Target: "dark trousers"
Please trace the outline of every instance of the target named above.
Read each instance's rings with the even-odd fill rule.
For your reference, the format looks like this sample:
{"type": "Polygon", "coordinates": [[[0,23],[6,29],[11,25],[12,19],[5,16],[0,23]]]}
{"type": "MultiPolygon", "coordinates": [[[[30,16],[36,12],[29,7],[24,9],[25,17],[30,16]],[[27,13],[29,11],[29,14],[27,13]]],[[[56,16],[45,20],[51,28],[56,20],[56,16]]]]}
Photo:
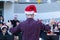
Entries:
{"type": "Polygon", "coordinates": [[[59,40],[59,36],[53,35],[50,36],[49,35],[47,40],[59,40]]]}
{"type": "Polygon", "coordinates": [[[18,36],[19,38],[19,40],[22,40],[22,33],[20,32],[21,33],[14,34],[14,36],[18,36]]]}
{"type": "Polygon", "coordinates": [[[22,40],[22,33],[19,33],[18,37],[19,35],[19,40],[22,40]]]}

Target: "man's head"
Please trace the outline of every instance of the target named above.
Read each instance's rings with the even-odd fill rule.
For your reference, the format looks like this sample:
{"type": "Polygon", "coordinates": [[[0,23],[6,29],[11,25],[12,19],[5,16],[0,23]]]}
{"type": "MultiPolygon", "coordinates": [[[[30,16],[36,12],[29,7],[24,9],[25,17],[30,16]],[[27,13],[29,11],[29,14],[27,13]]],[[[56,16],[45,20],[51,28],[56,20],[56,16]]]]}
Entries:
{"type": "Polygon", "coordinates": [[[14,20],[17,20],[17,15],[14,15],[14,20]]]}
{"type": "Polygon", "coordinates": [[[53,18],[52,20],[51,18],[50,23],[52,25],[56,24],[56,22],[53,18]]]}
{"type": "Polygon", "coordinates": [[[29,18],[34,18],[34,14],[26,14],[26,17],[29,18]]]}
{"type": "Polygon", "coordinates": [[[34,16],[36,13],[37,12],[36,7],[35,5],[30,5],[26,7],[25,10],[25,11],[27,18],[34,18],[34,16]]]}

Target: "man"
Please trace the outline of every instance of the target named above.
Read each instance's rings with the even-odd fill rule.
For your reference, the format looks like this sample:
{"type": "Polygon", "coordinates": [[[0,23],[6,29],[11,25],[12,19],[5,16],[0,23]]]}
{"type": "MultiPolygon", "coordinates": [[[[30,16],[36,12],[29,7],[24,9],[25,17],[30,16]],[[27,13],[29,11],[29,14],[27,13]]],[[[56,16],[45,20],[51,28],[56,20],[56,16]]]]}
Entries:
{"type": "Polygon", "coordinates": [[[51,27],[51,32],[55,32],[55,30],[54,30],[57,25],[55,20],[53,19],[51,19],[50,22],[49,26],[51,27]]]}
{"type": "Polygon", "coordinates": [[[13,20],[11,20],[11,22],[14,28],[15,27],[17,26],[16,23],[20,20],[17,19],[17,15],[15,15],[13,20]]]}
{"type": "Polygon", "coordinates": [[[49,30],[49,27],[45,26],[45,25],[38,21],[36,21],[34,20],[34,16],[37,11],[35,5],[30,5],[26,7],[25,11],[27,19],[27,20],[20,23],[17,27],[13,28],[11,28],[11,32],[15,34],[21,32],[22,32],[22,40],[39,40],[39,35],[41,30],[43,29],[47,31],[49,30]]]}

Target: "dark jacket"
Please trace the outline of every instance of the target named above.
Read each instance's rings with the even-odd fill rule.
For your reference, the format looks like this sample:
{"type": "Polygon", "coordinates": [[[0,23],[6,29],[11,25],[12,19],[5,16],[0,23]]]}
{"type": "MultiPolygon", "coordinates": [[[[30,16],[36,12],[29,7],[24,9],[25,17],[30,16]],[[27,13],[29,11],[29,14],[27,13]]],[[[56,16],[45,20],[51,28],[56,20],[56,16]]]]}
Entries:
{"type": "Polygon", "coordinates": [[[11,20],[11,22],[14,28],[15,26],[16,28],[16,22],[20,21],[18,20],[11,20]]]}
{"type": "Polygon", "coordinates": [[[8,34],[8,33],[7,31],[5,35],[2,34],[4,33],[0,33],[0,40],[13,40],[13,36],[8,34]]]}
{"type": "Polygon", "coordinates": [[[22,40],[39,40],[39,35],[41,30],[43,29],[47,31],[49,30],[49,27],[46,27],[45,25],[40,22],[36,21],[33,19],[30,18],[25,21],[20,23],[17,27],[13,28],[12,28],[9,30],[13,33],[22,32],[22,40]]]}

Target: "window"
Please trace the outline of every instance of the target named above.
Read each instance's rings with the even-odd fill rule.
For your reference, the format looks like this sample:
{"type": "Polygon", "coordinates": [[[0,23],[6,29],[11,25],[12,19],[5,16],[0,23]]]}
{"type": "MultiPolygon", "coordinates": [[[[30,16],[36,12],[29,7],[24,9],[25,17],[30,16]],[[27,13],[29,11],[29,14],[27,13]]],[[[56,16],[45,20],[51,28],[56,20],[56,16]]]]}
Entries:
{"type": "MultiPolygon", "coordinates": [[[[38,0],[15,0],[15,3],[24,4],[38,4],[38,0]]],[[[39,0],[40,2],[40,4],[46,3],[48,1],[46,0],[39,0]]]]}
{"type": "Polygon", "coordinates": [[[2,1],[0,1],[0,16],[3,16],[4,6],[4,2],[2,1]]]}
{"type": "Polygon", "coordinates": [[[56,0],[47,0],[47,3],[52,3],[58,1],[56,0]]]}
{"type": "Polygon", "coordinates": [[[60,3],[60,0],[56,0],[59,1],[60,3]]]}
{"type": "Polygon", "coordinates": [[[59,1],[60,1],[60,0],[56,0],[59,1]]]}
{"type": "MultiPolygon", "coordinates": [[[[14,0],[17,2],[37,2],[37,0],[14,0]]],[[[40,1],[44,2],[48,0],[40,0],[40,1]]]]}
{"type": "Polygon", "coordinates": [[[20,0],[15,0],[15,2],[18,2],[20,0]]]}
{"type": "Polygon", "coordinates": [[[15,0],[15,2],[25,2],[25,0],[15,0]]]}

